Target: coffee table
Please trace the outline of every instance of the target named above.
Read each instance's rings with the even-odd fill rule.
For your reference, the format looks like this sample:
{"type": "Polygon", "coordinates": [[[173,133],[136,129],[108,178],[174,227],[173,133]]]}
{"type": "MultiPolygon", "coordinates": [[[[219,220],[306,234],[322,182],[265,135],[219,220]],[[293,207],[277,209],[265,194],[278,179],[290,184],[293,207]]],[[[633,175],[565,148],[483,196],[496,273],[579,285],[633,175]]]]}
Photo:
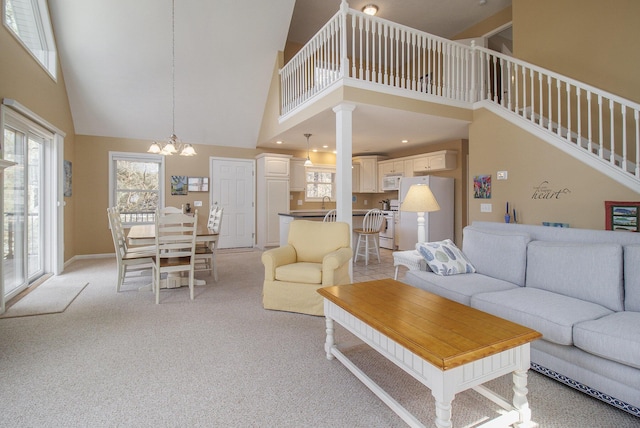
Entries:
{"type": "Polygon", "coordinates": [[[483,426],[532,426],[530,410],[527,399],[527,374],[530,364],[530,342],[542,336],[539,332],[391,279],[373,281],[321,288],[317,291],[324,297],[324,309],[326,320],[326,336],[325,351],[328,359],[336,358],[340,361],[409,425],[419,427],[425,426],[372,380],[340,351],[336,345],[334,335],[335,321],[430,389],[436,401],[436,427],[451,428],[452,402],[455,394],[472,388],[508,411],[483,426]],[[512,404],[486,388],[481,384],[513,372],[514,393],[512,404]]]}

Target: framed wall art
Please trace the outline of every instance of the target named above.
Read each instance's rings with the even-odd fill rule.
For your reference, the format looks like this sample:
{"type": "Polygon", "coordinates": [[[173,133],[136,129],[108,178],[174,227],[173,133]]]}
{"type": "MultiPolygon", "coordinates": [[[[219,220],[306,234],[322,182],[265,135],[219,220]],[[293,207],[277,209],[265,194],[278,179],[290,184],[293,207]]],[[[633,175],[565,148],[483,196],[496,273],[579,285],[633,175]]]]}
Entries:
{"type": "Polygon", "coordinates": [[[209,181],[208,177],[188,177],[188,192],[207,192],[209,188],[209,181]]]}
{"type": "Polygon", "coordinates": [[[171,195],[188,195],[187,180],[187,176],[171,176],[171,195]]]}
{"type": "Polygon", "coordinates": [[[638,232],[640,208],[640,202],[614,201],[605,201],[605,224],[607,230],[638,232]]]}
{"type": "Polygon", "coordinates": [[[479,199],[487,199],[491,198],[491,175],[479,175],[474,177],[474,198],[479,199]]]}

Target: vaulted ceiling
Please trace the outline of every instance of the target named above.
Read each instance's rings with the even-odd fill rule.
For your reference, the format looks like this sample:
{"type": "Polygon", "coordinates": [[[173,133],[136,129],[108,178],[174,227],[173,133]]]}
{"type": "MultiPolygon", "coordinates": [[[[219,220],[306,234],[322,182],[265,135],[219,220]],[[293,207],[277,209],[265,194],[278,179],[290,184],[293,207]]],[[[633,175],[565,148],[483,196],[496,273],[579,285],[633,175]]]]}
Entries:
{"type": "MultiPolygon", "coordinates": [[[[182,140],[190,143],[255,148],[277,52],[284,49],[287,38],[303,44],[339,9],[340,0],[175,0],[175,33],[172,33],[172,0],[63,0],[51,0],[49,5],[75,127],[76,134],[155,140],[164,140],[172,133],[173,111],[175,107],[175,131],[182,140]],[[172,38],[175,38],[175,64],[172,60],[172,38]],[[171,95],[175,87],[175,105],[171,95]],[[175,86],[171,72],[175,71],[175,86]]],[[[508,0],[454,0],[376,0],[380,17],[445,37],[450,37],[510,5],[508,0]]],[[[355,0],[348,4],[358,10],[371,1],[355,0]]]]}

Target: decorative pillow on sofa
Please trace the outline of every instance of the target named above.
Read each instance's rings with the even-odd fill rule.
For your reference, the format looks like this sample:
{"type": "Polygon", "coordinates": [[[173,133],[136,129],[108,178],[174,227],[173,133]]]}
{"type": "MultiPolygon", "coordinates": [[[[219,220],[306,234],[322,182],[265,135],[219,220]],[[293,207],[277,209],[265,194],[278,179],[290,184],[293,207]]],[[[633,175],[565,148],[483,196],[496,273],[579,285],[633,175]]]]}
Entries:
{"type": "Polygon", "coordinates": [[[418,250],[425,259],[431,270],[435,273],[443,276],[468,273],[474,273],[476,270],[459,248],[449,239],[435,242],[422,243],[418,245],[418,250]]]}

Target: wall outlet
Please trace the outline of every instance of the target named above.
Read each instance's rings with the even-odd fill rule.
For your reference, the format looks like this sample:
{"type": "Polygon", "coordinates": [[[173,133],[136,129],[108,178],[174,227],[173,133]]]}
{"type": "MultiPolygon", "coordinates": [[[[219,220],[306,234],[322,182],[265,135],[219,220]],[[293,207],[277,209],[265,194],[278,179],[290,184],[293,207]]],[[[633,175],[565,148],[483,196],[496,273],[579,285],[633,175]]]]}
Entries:
{"type": "Polygon", "coordinates": [[[194,207],[202,207],[202,201],[194,201],[194,204],[193,202],[194,207]]]}
{"type": "Polygon", "coordinates": [[[298,206],[302,206],[302,200],[297,200],[297,204],[298,206]]]}
{"type": "Polygon", "coordinates": [[[492,204],[481,204],[480,209],[481,212],[492,212],[492,204]]]}

